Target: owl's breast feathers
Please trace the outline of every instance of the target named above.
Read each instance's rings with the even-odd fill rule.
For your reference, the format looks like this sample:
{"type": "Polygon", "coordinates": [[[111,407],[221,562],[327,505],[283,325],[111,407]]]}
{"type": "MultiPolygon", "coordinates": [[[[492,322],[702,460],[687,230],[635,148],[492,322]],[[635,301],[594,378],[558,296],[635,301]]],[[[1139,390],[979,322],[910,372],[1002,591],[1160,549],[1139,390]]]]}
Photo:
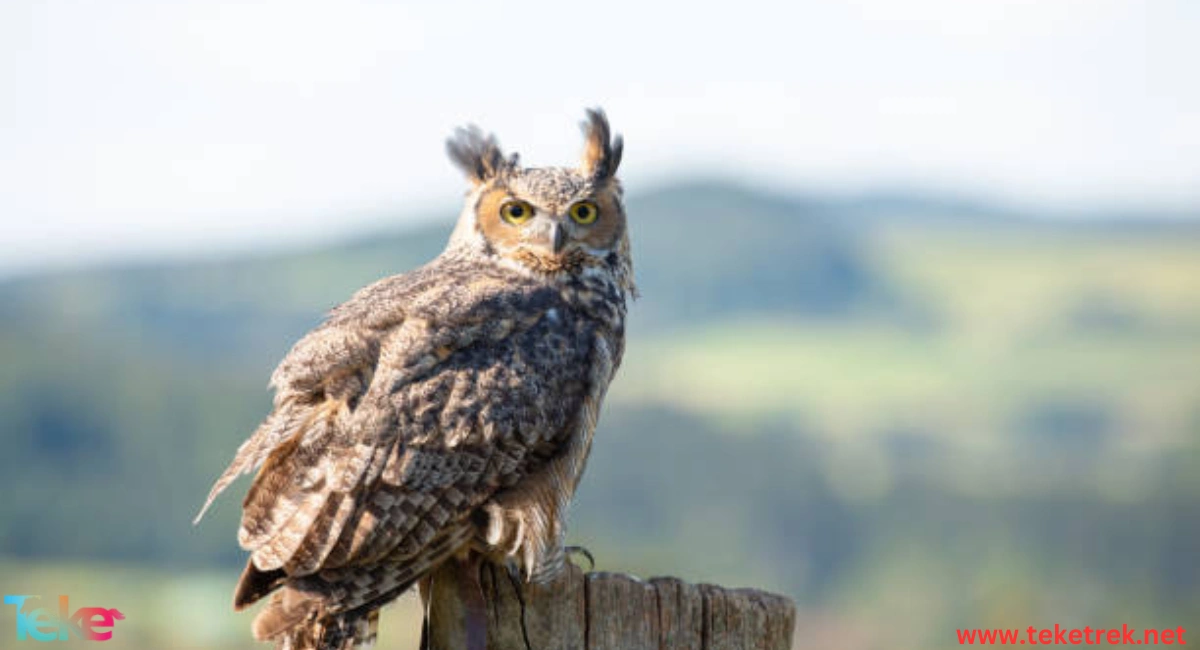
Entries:
{"type": "Polygon", "coordinates": [[[489,550],[517,557],[531,574],[553,567],[562,536],[561,517],[583,467],[600,403],[623,347],[624,292],[602,276],[555,284],[500,268],[444,257],[408,274],[391,277],[363,289],[293,347],[271,377],[276,391],[274,410],[245,443],[213,488],[205,507],[237,476],[261,467],[246,497],[239,540],[252,556],[234,601],[240,608],[282,585],[286,587],[255,624],[256,636],[268,639],[317,607],[330,613],[390,599],[484,530],[489,550]]]}

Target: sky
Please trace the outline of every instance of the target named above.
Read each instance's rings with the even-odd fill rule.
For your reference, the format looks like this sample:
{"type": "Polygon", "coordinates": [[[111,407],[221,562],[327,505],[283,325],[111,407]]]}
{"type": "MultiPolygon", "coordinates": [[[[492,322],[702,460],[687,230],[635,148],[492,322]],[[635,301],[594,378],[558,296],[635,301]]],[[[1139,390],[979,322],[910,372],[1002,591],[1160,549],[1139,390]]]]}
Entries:
{"type": "Polygon", "coordinates": [[[121,0],[93,3],[50,0],[5,0],[0,12],[0,275],[113,259],[308,245],[378,227],[457,212],[465,183],[444,156],[444,140],[456,126],[472,121],[493,132],[528,165],[575,162],[581,145],[578,126],[584,107],[601,105],[627,141],[621,174],[630,193],[694,174],[717,175],[785,191],[845,194],[880,189],[946,192],[1059,211],[1122,207],[1197,210],[1200,200],[1200,3],[1193,0],[918,0],[679,2],[440,2],[121,0]]]}

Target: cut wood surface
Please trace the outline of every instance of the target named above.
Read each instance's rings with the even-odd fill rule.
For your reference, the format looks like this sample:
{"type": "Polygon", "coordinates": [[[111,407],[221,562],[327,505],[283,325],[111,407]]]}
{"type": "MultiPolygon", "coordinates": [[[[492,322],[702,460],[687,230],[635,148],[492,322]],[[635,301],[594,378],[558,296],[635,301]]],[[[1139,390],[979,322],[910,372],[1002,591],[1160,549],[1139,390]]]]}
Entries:
{"type": "MultiPolygon", "coordinates": [[[[522,584],[519,589],[504,569],[487,563],[481,569],[481,583],[487,615],[487,650],[790,650],[796,613],[793,602],[784,596],[751,589],[730,589],[708,584],[693,585],[673,577],[644,580],[624,574],[601,572],[584,573],[572,564],[554,581],[544,585],[522,584]]],[[[454,581],[461,576],[449,562],[433,576],[430,598],[430,650],[462,650],[468,647],[464,622],[467,605],[454,581]]]]}

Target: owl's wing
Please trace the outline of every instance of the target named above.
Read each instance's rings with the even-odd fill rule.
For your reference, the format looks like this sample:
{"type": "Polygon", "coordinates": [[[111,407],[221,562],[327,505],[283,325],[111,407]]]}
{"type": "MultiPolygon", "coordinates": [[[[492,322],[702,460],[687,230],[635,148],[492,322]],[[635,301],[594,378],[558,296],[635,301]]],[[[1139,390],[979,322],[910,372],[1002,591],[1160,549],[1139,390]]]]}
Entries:
{"type": "MultiPolygon", "coordinates": [[[[475,333],[474,327],[497,311],[498,307],[511,307],[511,301],[495,300],[505,287],[502,281],[483,275],[475,283],[456,283],[451,278],[459,273],[451,266],[437,261],[406,274],[386,278],[359,290],[350,300],[334,309],[325,323],[299,340],[271,374],[270,386],[276,390],[273,411],[237,451],[234,459],[215,483],[193,523],[198,523],[219,494],[240,476],[261,467],[274,450],[287,450],[301,442],[297,433],[309,431],[303,439],[311,442],[325,437],[320,433],[335,423],[344,406],[353,409],[370,384],[380,356],[380,346],[387,336],[408,321],[411,332],[413,318],[427,321],[434,316],[444,329],[456,322],[469,328],[446,339],[468,342],[475,333]]],[[[407,352],[412,358],[439,341],[414,337],[407,352]]]]}
{"type": "Polygon", "coordinates": [[[198,523],[217,496],[237,478],[262,466],[272,452],[299,446],[303,439],[321,439],[337,418],[365,389],[370,380],[378,354],[380,337],[371,331],[347,328],[327,324],[310,333],[297,342],[272,375],[271,385],[276,389],[273,411],[237,451],[233,460],[215,483],[194,522],[198,523]]]}
{"type": "MultiPolygon", "coordinates": [[[[552,443],[535,435],[515,444],[498,445],[467,435],[479,427],[456,421],[445,405],[459,392],[473,389],[462,378],[479,374],[472,368],[459,368],[457,373],[444,372],[444,366],[464,363],[460,350],[488,350],[534,325],[551,297],[537,291],[514,290],[510,280],[475,274],[425,283],[418,276],[391,288],[369,287],[333,314],[326,324],[300,341],[272,377],[278,390],[275,410],[244,446],[212,491],[214,496],[239,474],[262,465],[245,499],[239,542],[252,553],[252,564],[236,599],[241,606],[270,590],[275,579],[370,563],[389,555],[411,556],[413,565],[429,559],[420,555],[449,535],[460,535],[464,517],[498,489],[501,481],[519,477],[531,453],[546,454],[552,443]],[[394,309],[380,309],[381,305],[404,305],[394,309]]],[[[542,433],[554,427],[532,427],[542,433]]]]}

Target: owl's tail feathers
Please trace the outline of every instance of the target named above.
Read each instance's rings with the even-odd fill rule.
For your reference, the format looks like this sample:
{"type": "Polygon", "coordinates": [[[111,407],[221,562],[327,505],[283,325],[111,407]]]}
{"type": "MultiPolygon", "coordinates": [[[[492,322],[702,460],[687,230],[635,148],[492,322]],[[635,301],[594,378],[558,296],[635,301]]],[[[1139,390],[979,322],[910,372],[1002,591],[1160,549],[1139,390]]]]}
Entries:
{"type": "Polygon", "coordinates": [[[234,611],[240,611],[274,591],[284,584],[286,580],[286,573],[280,569],[265,571],[260,570],[253,564],[253,560],[249,558],[235,589],[234,600],[234,611]]]}
{"type": "Polygon", "coordinates": [[[213,485],[203,505],[193,520],[193,525],[197,525],[215,500],[231,483],[242,475],[249,473],[262,464],[269,452],[277,445],[296,432],[293,424],[294,418],[287,417],[294,408],[291,402],[285,402],[283,407],[269,416],[248,439],[241,444],[230,464],[213,485]]]}
{"type": "Polygon", "coordinates": [[[274,595],[268,605],[255,619],[252,628],[255,638],[260,641],[274,641],[276,650],[364,650],[373,646],[377,637],[379,614],[379,609],[362,609],[326,615],[318,602],[301,594],[295,599],[293,590],[285,588],[274,595]]]}
{"type": "Polygon", "coordinates": [[[275,640],[278,647],[294,648],[296,650],[303,648],[317,648],[315,644],[298,644],[306,632],[315,631],[321,608],[319,602],[314,599],[308,598],[292,589],[287,587],[274,593],[267,605],[256,617],[252,625],[252,632],[255,638],[260,641],[275,640]],[[279,645],[288,640],[292,640],[292,645],[279,645]]]}

